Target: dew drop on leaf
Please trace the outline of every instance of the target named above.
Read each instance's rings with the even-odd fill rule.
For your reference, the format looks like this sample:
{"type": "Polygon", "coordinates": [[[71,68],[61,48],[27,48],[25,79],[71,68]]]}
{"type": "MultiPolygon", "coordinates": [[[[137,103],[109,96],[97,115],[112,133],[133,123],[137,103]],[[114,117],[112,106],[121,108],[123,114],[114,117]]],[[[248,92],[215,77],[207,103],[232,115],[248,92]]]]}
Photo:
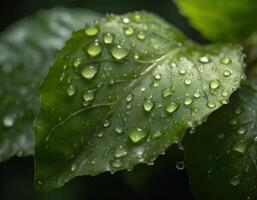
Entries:
{"type": "Polygon", "coordinates": [[[72,85],[69,85],[67,89],[67,91],[66,91],[68,96],[74,96],[76,92],[76,88],[72,85]]]}
{"type": "Polygon", "coordinates": [[[123,157],[127,155],[127,153],[126,149],[125,149],[121,147],[119,148],[117,148],[114,153],[114,156],[117,158],[123,157]]]}
{"type": "Polygon", "coordinates": [[[162,93],[163,98],[165,98],[172,95],[172,90],[171,92],[170,88],[167,88],[163,90],[162,93]]]}
{"type": "Polygon", "coordinates": [[[86,66],[86,68],[85,66],[83,70],[82,68],[81,74],[84,78],[89,80],[90,79],[91,79],[97,74],[98,70],[99,69],[95,66],[86,66]]]}
{"type": "Polygon", "coordinates": [[[99,32],[99,27],[95,25],[90,25],[92,26],[88,26],[85,30],[85,34],[88,36],[94,36],[98,34],[99,32]]]}
{"type": "Polygon", "coordinates": [[[129,36],[133,35],[134,31],[135,30],[131,27],[128,27],[124,29],[124,34],[128,36],[129,36]]]}
{"type": "Polygon", "coordinates": [[[179,170],[183,170],[184,168],[184,161],[180,161],[176,163],[176,168],[179,170]]]}
{"type": "Polygon", "coordinates": [[[229,183],[234,186],[236,186],[240,184],[241,180],[241,176],[240,175],[236,175],[238,176],[233,177],[230,181],[229,183]]]}
{"type": "Polygon", "coordinates": [[[134,143],[137,143],[141,141],[146,137],[147,133],[143,130],[141,128],[138,128],[131,130],[128,135],[129,135],[130,140],[134,143]]]}
{"type": "Polygon", "coordinates": [[[118,60],[120,60],[126,57],[129,53],[129,51],[125,48],[122,46],[118,44],[119,45],[115,45],[110,48],[110,52],[113,57],[118,60]]]}
{"type": "Polygon", "coordinates": [[[146,100],[143,105],[144,110],[148,112],[151,111],[154,106],[154,103],[150,100],[146,100]]]}
{"type": "Polygon", "coordinates": [[[137,38],[140,40],[144,40],[145,39],[145,35],[142,31],[137,34],[137,38]]]}
{"type": "Polygon", "coordinates": [[[202,57],[200,57],[199,60],[200,62],[206,64],[204,63],[209,63],[210,61],[210,59],[208,57],[204,56],[202,57]]]}
{"type": "Polygon", "coordinates": [[[220,63],[222,64],[227,65],[231,63],[231,59],[228,57],[223,57],[222,59],[221,57],[220,63]]]}
{"type": "Polygon", "coordinates": [[[191,80],[187,79],[184,81],[184,84],[188,86],[191,85],[192,81],[191,83],[191,80]]]}
{"type": "Polygon", "coordinates": [[[174,112],[178,109],[179,105],[180,104],[175,103],[171,102],[173,103],[169,103],[165,108],[166,112],[170,114],[174,112]]]}
{"type": "Polygon", "coordinates": [[[71,167],[71,171],[75,171],[77,169],[77,165],[75,164],[74,163],[71,167]]]}
{"type": "Polygon", "coordinates": [[[216,80],[211,80],[209,86],[212,90],[218,89],[220,86],[220,81],[215,79],[216,80]]]}
{"type": "Polygon", "coordinates": [[[114,34],[110,33],[105,33],[103,37],[103,40],[105,44],[112,44],[114,39],[114,34]]]}
{"type": "Polygon", "coordinates": [[[100,55],[102,51],[102,47],[101,44],[97,43],[99,42],[95,42],[91,44],[87,47],[87,52],[90,56],[94,57],[100,55]]]}
{"type": "Polygon", "coordinates": [[[225,70],[223,74],[226,78],[227,77],[231,76],[231,71],[227,70],[225,70]]]}
{"type": "Polygon", "coordinates": [[[6,127],[12,127],[14,125],[15,119],[15,115],[6,115],[3,119],[3,125],[6,127]]]}
{"type": "Polygon", "coordinates": [[[83,99],[86,101],[90,101],[94,99],[95,95],[93,91],[88,91],[83,94],[83,99]]]}
{"type": "Polygon", "coordinates": [[[193,101],[191,97],[187,97],[184,101],[184,104],[187,106],[191,104],[192,104],[193,101]]]}

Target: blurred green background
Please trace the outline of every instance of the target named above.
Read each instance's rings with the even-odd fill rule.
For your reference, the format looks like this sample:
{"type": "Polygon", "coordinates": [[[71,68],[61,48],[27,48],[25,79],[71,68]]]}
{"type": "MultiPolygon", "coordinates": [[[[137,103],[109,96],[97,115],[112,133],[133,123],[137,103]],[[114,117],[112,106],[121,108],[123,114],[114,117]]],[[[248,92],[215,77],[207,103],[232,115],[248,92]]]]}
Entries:
{"type": "MultiPolygon", "coordinates": [[[[47,193],[35,193],[33,187],[33,158],[29,157],[24,159],[18,158],[14,158],[7,162],[0,164],[0,199],[3,200],[75,200],[86,199],[90,200],[105,199],[120,199],[124,200],[129,199],[142,199],[160,199],[185,200],[189,200],[193,199],[189,188],[189,179],[187,173],[183,170],[176,169],[176,162],[181,160],[183,153],[175,147],[171,147],[166,154],[158,159],[153,166],[138,165],[132,172],[121,172],[111,175],[107,173],[94,177],[80,177],[75,179],[67,184],[63,188],[47,193]]],[[[75,0],[0,0],[0,31],[4,31],[7,26],[25,16],[32,14],[41,9],[48,9],[56,6],[85,8],[97,11],[101,13],[124,13],[129,11],[142,10],[150,11],[160,15],[168,21],[176,26],[190,37],[199,42],[205,42],[198,33],[189,26],[187,20],[180,15],[175,5],[169,0],[75,0]]]]}

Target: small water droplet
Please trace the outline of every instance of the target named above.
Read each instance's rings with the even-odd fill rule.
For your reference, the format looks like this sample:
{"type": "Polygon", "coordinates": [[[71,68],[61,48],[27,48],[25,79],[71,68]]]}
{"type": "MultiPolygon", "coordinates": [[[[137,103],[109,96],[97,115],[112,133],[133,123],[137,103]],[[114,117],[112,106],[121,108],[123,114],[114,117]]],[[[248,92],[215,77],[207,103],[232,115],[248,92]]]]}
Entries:
{"type": "Polygon", "coordinates": [[[124,34],[128,36],[129,36],[133,35],[134,31],[135,30],[131,27],[128,27],[124,29],[124,34]]]}
{"type": "Polygon", "coordinates": [[[65,77],[65,73],[61,73],[60,78],[59,76],[59,81],[62,82],[63,81],[65,77]]]}
{"type": "Polygon", "coordinates": [[[77,169],[77,165],[75,164],[73,164],[70,169],[72,170],[70,171],[75,171],[77,169]]]}
{"type": "Polygon", "coordinates": [[[131,102],[133,100],[133,96],[134,95],[130,94],[126,97],[126,101],[129,102],[131,102]]]}
{"type": "Polygon", "coordinates": [[[179,170],[183,170],[184,168],[184,161],[180,161],[176,163],[176,168],[179,170]]]}
{"type": "Polygon", "coordinates": [[[225,70],[223,74],[226,78],[227,77],[231,76],[231,71],[227,70],[225,70]]]}
{"type": "Polygon", "coordinates": [[[209,63],[210,61],[210,59],[208,57],[204,56],[202,57],[200,57],[199,60],[200,62],[206,64],[204,63],[209,63]]]}
{"type": "Polygon", "coordinates": [[[123,127],[119,126],[115,128],[115,131],[120,134],[121,133],[123,133],[123,127]]]}
{"type": "Polygon", "coordinates": [[[215,79],[216,80],[211,80],[209,84],[209,87],[213,90],[218,89],[220,86],[220,81],[215,79]]]}
{"type": "Polygon", "coordinates": [[[109,127],[110,125],[110,121],[109,120],[105,120],[103,126],[105,127],[109,127]]]}
{"type": "Polygon", "coordinates": [[[117,158],[123,157],[127,155],[127,153],[126,149],[122,148],[117,148],[114,153],[114,156],[117,158]]]}
{"type": "Polygon", "coordinates": [[[172,95],[172,92],[170,88],[166,88],[166,89],[162,91],[162,95],[164,99],[165,98],[172,95]]]}
{"type": "Polygon", "coordinates": [[[230,184],[234,186],[236,186],[240,184],[241,180],[241,176],[239,175],[238,175],[234,177],[230,180],[230,184]]]}
{"type": "Polygon", "coordinates": [[[119,168],[122,167],[122,162],[121,161],[117,159],[118,160],[115,160],[111,161],[111,166],[115,168],[119,168]]]}
{"type": "Polygon", "coordinates": [[[166,112],[170,114],[171,114],[177,110],[179,106],[179,104],[175,103],[171,102],[173,103],[169,103],[165,108],[166,112]]]}
{"type": "Polygon", "coordinates": [[[120,45],[115,45],[110,48],[110,52],[115,59],[120,60],[126,57],[129,53],[129,51],[127,49],[120,45]]]}
{"type": "Polygon", "coordinates": [[[211,102],[208,102],[207,106],[210,108],[215,108],[216,106],[216,104],[211,102]]]}
{"type": "Polygon", "coordinates": [[[222,59],[221,57],[220,63],[223,64],[227,65],[231,63],[231,59],[228,57],[223,57],[222,59]]]}
{"type": "Polygon", "coordinates": [[[232,126],[237,125],[238,121],[236,119],[232,119],[230,122],[230,125],[234,125],[232,126]]]}
{"type": "Polygon", "coordinates": [[[89,80],[90,79],[94,78],[98,71],[98,68],[95,66],[86,66],[86,68],[85,66],[83,70],[82,68],[81,74],[84,78],[89,80]]]}
{"type": "Polygon", "coordinates": [[[88,36],[94,36],[98,34],[99,32],[99,27],[95,25],[92,25],[88,26],[85,30],[85,34],[88,36]]]}
{"type": "Polygon", "coordinates": [[[103,37],[103,40],[105,44],[112,44],[114,40],[114,34],[112,33],[105,33],[103,37]]]}
{"type": "Polygon", "coordinates": [[[158,73],[154,75],[154,77],[156,80],[160,80],[162,76],[160,73],[158,73]]]}
{"type": "Polygon", "coordinates": [[[94,99],[95,95],[94,91],[88,91],[83,94],[83,99],[86,101],[90,101],[94,99]]]}
{"type": "Polygon", "coordinates": [[[130,19],[126,17],[125,16],[122,20],[123,23],[126,24],[130,23],[130,19]]]}
{"type": "Polygon", "coordinates": [[[184,84],[188,86],[191,85],[192,81],[191,83],[191,80],[187,79],[184,81],[184,84]]]}
{"type": "Polygon", "coordinates": [[[138,128],[134,129],[129,132],[129,136],[130,140],[134,143],[137,143],[143,140],[147,135],[147,133],[143,130],[141,128],[138,128]]]}
{"type": "Polygon", "coordinates": [[[144,40],[145,38],[145,34],[141,31],[137,34],[137,38],[140,40],[144,40]]]}
{"type": "Polygon", "coordinates": [[[194,95],[195,98],[199,98],[201,95],[199,90],[198,89],[194,95]]]}
{"type": "Polygon", "coordinates": [[[91,44],[87,47],[87,52],[90,56],[94,57],[100,55],[102,51],[102,45],[100,43],[96,42],[95,42],[91,44]]]}
{"type": "Polygon", "coordinates": [[[152,136],[153,139],[155,139],[159,138],[162,134],[162,132],[160,131],[155,131],[152,136]]]}
{"type": "Polygon", "coordinates": [[[11,114],[7,115],[3,118],[3,125],[6,127],[12,127],[14,125],[15,119],[15,115],[11,114]]]}
{"type": "Polygon", "coordinates": [[[192,104],[193,100],[191,97],[187,97],[184,101],[184,105],[186,105],[187,106],[192,104]]]}
{"type": "Polygon", "coordinates": [[[150,100],[146,100],[143,105],[144,110],[148,112],[151,111],[154,106],[154,103],[150,100]]]}
{"type": "Polygon", "coordinates": [[[224,90],[222,93],[223,98],[224,97],[227,97],[228,96],[228,92],[224,90]]]}
{"type": "Polygon", "coordinates": [[[75,59],[74,63],[73,61],[73,66],[76,67],[77,67],[82,63],[82,59],[78,58],[79,59],[75,59]]]}
{"type": "Polygon", "coordinates": [[[74,86],[70,85],[69,85],[67,89],[67,91],[66,91],[68,96],[72,96],[75,95],[76,91],[76,88],[74,86]]]}
{"type": "Polygon", "coordinates": [[[186,70],[182,69],[179,71],[179,74],[183,75],[186,74],[186,70]]]}
{"type": "Polygon", "coordinates": [[[244,127],[240,127],[238,130],[238,134],[242,135],[246,133],[246,128],[244,127]]]}

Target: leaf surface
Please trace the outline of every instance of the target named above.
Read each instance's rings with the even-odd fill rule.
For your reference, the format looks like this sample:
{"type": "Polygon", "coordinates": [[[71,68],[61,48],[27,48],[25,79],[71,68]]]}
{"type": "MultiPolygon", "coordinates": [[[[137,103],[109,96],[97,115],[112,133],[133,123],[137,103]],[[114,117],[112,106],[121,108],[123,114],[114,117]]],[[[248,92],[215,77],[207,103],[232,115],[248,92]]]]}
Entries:
{"type": "Polygon", "coordinates": [[[36,171],[36,187],[41,190],[47,190],[62,186],[66,182],[74,177],[84,175],[94,175],[107,171],[113,172],[124,169],[130,169],[138,163],[151,163],[172,144],[179,142],[188,128],[200,124],[212,112],[227,102],[229,96],[238,87],[243,76],[243,66],[242,55],[239,45],[222,45],[200,46],[187,40],[183,34],[175,28],[155,15],[144,12],[136,12],[118,16],[110,16],[103,19],[96,24],[75,32],[58,55],[56,61],[40,89],[41,97],[41,109],[35,124],[36,134],[36,153],[35,157],[36,171]]]}

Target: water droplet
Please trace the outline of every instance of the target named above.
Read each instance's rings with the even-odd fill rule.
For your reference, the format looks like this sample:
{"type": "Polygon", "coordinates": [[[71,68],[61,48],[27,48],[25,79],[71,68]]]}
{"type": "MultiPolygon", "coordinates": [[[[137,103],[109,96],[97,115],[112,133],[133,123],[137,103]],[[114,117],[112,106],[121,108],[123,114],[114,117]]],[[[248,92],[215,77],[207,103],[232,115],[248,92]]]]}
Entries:
{"type": "Polygon", "coordinates": [[[72,170],[70,171],[75,171],[77,169],[77,165],[75,164],[73,164],[70,169],[72,170]]]}
{"type": "Polygon", "coordinates": [[[225,77],[229,77],[231,75],[231,71],[227,70],[225,70],[223,74],[225,77]]]}
{"type": "Polygon", "coordinates": [[[241,107],[237,107],[234,112],[235,114],[240,115],[242,112],[242,108],[241,107]]]}
{"type": "Polygon", "coordinates": [[[176,168],[179,170],[183,170],[184,168],[184,161],[180,161],[176,163],[176,168]]]}
{"type": "Polygon", "coordinates": [[[100,55],[102,51],[102,47],[100,43],[96,42],[95,42],[91,44],[87,47],[87,52],[90,56],[94,57],[99,55],[99,53],[100,55]]]}
{"type": "Polygon", "coordinates": [[[114,34],[112,33],[105,33],[103,37],[103,40],[105,44],[112,44],[114,40],[114,34]]]}
{"type": "Polygon", "coordinates": [[[162,76],[160,73],[158,73],[154,75],[154,77],[156,80],[160,80],[162,76]]]}
{"type": "Polygon", "coordinates": [[[154,103],[150,100],[146,100],[143,105],[144,110],[148,112],[151,111],[154,106],[154,103]]]}
{"type": "Polygon", "coordinates": [[[76,91],[76,88],[74,86],[70,85],[69,87],[68,85],[67,91],[66,91],[68,96],[72,96],[75,95],[76,91]]]}
{"type": "Polygon", "coordinates": [[[73,66],[76,67],[77,67],[82,63],[82,59],[78,59],[80,58],[74,60],[76,61],[73,62],[73,66]]]}
{"type": "Polygon", "coordinates": [[[129,102],[131,102],[133,100],[133,96],[134,95],[130,94],[126,97],[126,101],[129,102]]]}
{"type": "Polygon", "coordinates": [[[115,168],[119,168],[122,167],[122,162],[121,161],[117,159],[118,160],[115,160],[111,161],[111,166],[115,168]]]}
{"type": "Polygon", "coordinates": [[[228,57],[223,57],[222,59],[221,57],[220,63],[223,64],[227,65],[231,63],[231,59],[228,57]]]}
{"type": "Polygon", "coordinates": [[[92,25],[88,26],[85,30],[85,34],[88,36],[94,36],[98,34],[99,32],[99,27],[95,25],[92,25]]]}
{"type": "Polygon", "coordinates": [[[201,95],[199,90],[198,89],[194,95],[195,98],[199,98],[201,95]]]}
{"type": "Polygon", "coordinates": [[[160,131],[155,131],[152,136],[153,139],[155,139],[159,138],[162,134],[160,131]]]}
{"type": "Polygon", "coordinates": [[[65,73],[61,73],[60,78],[59,76],[59,80],[61,83],[64,79],[65,75],[65,73]]]}
{"type": "Polygon", "coordinates": [[[246,133],[246,128],[244,127],[240,127],[238,130],[238,134],[242,135],[246,133]]]}
{"type": "Polygon", "coordinates": [[[117,158],[123,157],[127,155],[127,153],[126,149],[122,148],[117,148],[114,153],[114,156],[117,158]]]}
{"type": "Polygon", "coordinates": [[[240,184],[241,180],[241,176],[239,175],[238,175],[234,177],[230,180],[230,184],[234,186],[236,186],[240,184]]]}
{"type": "Polygon", "coordinates": [[[187,79],[184,81],[185,85],[189,86],[187,85],[191,85],[192,81],[191,83],[191,80],[187,79]]]}
{"type": "Polygon", "coordinates": [[[220,81],[215,79],[216,80],[211,80],[209,86],[212,90],[218,89],[220,86],[220,81]]]}
{"type": "Polygon", "coordinates": [[[257,135],[254,139],[255,142],[257,142],[257,135]]]}
{"type": "Polygon", "coordinates": [[[15,119],[15,115],[11,114],[7,115],[3,118],[3,125],[6,127],[12,127],[14,125],[15,119]]]}
{"type": "Polygon", "coordinates": [[[127,49],[120,45],[115,45],[111,47],[110,52],[115,59],[120,60],[126,57],[129,53],[129,51],[127,49]]]}
{"type": "Polygon", "coordinates": [[[207,106],[210,108],[215,108],[216,106],[216,104],[211,102],[208,102],[207,106]]]}
{"type": "Polygon", "coordinates": [[[85,78],[88,79],[88,80],[93,78],[97,73],[98,72],[98,68],[95,66],[87,66],[81,71],[81,75],[85,78]]]}
{"type": "Polygon", "coordinates": [[[165,108],[166,112],[170,114],[174,112],[178,109],[179,105],[180,104],[175,103],[171,102],[173,103],[169,103],[165,108]]]}
{"type": "Polygon", "coordinates": [[[83,94],[83,99],[86,101],[90,101],[94,99],[95,95],[94,91],[87,91],[87,92],[83,94]]]}
{"type": "Polygon", "coordinates": [[[122,19],[122,22],[125,24],[131,23],[130,22],[129,18],[125,17],[122,19]]]}
{"type": "Polygon", "coordinates": [[[144,40],[145,39],[145,35],[142,31],[137,34],[137,38],[140,40],[144,40]]]}
{"type": "Polygon", "coordinates": [[[210,59],[208,57],[204,56],[202,57],[200,57],[199,60],[201,63],[209,63],[210,61],[210,59]]]}
{"type": "Polygon", "coordinates": [[[101,131],[97,134],[98,138],[102,138],[104,135],[105,134],[101,131]]]}
{"type": "Polygon", "coordinates": [[[119,126],[115,128],[115,131],[120,134],[121,133],[123,133],[123,128],[119,126]]]}
{"type": "Polygon", "coordinates": [[[191,97],[187,97],[184,101],[184,104],[187,106],[191,104],[192,104],[193,100],[191,97]]]}
{"type": "Polygon", "coordinates": [[[110,125],[110,121],[109,120],[105,120],[103,126],[105,127],[109,127],[110,125]]]}
{"type": "Polygon", "coordinates": [[[136,22],[140,22],[141,20],[141,16],[139,14],[135,14],[133,17],[134,21],[136,22]]]}
{"type": "Polygon", "coordinates": [[[223,98],[224,97],[227,97],[228,96],[228,92],[224,90],[222,93],[223,98]]]}
{"type": "Polygon", "coordinates": [[[232,119],[230,122],[230,125],[234,125],[232,126],[237,125],[238,121],[236,119],[232,119]]]}
{"type": "Polygon", "coordinates": [[[238,141],[237,141],[233,148],[233,150],[243,154],[246,150],[248,143],[246,141],[242,140],[238,141]]]}
{"type": "Polygon", "coordinates": [[[133,35],[134,31],[135,30],[131,27],[128,27],[124,29],[124,34],[128,36],[129,36],[133,35]]]}
{"type": "Polygon", "coordinates": [[[135,128],[137,129],[134,129],[129,132],[129,137],[130,139],[133,143],[137,143],[143,140],[147,135],[147,133],[141,129],[139,128],[135,128]]]}
{"type": "Polygon", "coordinates": [[[133,57],[135,58],[133,59],[137,59],[135,60],[139,59],[139,54],[136,52],[135,52],[133,57]]]}
{"type": "Polygon", "coordinates": [[[162,91],[162,95],[164,99],[165,98],[172,95],[172,90],[171,92],[170,88],[166,88],[166,89],[162,91]]]}
{"type": "Polygon", "coordinates": [[[183,75],[186,74],[186,70],[182,69],[179,71],[179,74],[183,75]]]}

